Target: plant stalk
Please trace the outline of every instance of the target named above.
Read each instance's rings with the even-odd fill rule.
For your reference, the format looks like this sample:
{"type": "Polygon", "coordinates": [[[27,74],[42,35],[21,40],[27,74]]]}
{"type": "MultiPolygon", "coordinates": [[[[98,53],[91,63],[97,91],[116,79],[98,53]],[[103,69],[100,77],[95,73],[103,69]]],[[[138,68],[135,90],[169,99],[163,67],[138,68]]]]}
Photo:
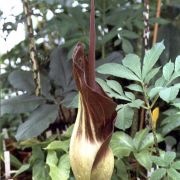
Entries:
{"type": "MultiPolygon", "coordinates": [[[[106,4],[105,0],[103,0],[103,9],[102,18],[102,22],[103,28],[102,26],[103,32],[103,37],[104,35],[105,31],[104,33],[105,23],[105,4],[106,6],[105,2],[106,4]]],[[[106,58],[105,57],[105,43],[102,43],[102,50],[101,48],[102,54],[102,59],[106,58]]]]}
{"type": "Polygon", "coordinates": [[[146,88],[144,84],[142,84],[144,94],[144,98],[147,108],[147,113],[146,111],[147,115],[147,119],[148,117],[147,121],[149,122],[149,125],[151,129],[153,134],[154,142],[156,153],[159,157],[160,152],[159,154],[158,143],[156,135],[156,130],[153,126],[152,117],[152,110],[151,112],[152,107],[149,102],[146,88]]]}
{"type": "MultiPolygon", "coordinates": [[[[159,27],[158,23],[155,23],[154,27],[153,38],[153,44],[155,44],[157,40],[158,31],[158,27],[159,27]]],[[[161,9],[161,0],[157,0],[157,5],[156,18],[159,18],[160,17],[161,9]]]]}
{"type": "Polygon", "coordinates": [[[37,52],[35,42],[34,33],[33,28],[31,15],[31,11],[29,3],[29,0],[23,0],[24,14],[25,12],[26,22],[27,29],[29,41],[29,46],[30,56],[32,64],[33,78],[35,85],[35,95],[38,96],[40,95],[41,91],[40,77],[39,66],[37,58],[37,52]]]}
{"type": "Polygon", "coordinates": [[[95,22],[95,8],[91,8],[94,7],[94,0],[91,0],[91,4],[90,21],[90,34],[89,51],[89,56],[88,71],[89,71],[88,82],[86,82],[90,85],[88,86],[94,87],[95,85],[95,55],[96,39],[95,22]]]}
{"type": "Polygon", "coordinates": [[[149,0],[144,0],[144,13],[143,11],[144,19],[144,31],[143,35],[144,43],[145,50],[146,52],[149,48],[149,39],[150,35],[149,20],[149,13],[150,15],[149,10],[150,8],[149,4],[149,0]]]}
{"type": "MultiPolygon", "coordinates": [[[[149,11],[150,7],[149,4],[149,0],[144,0],[144,9],[143,13],[144,19],[144,27],[143,36],[144,48],[145,52],[149,50],[149,41],[150,33],[149,22],[149,18],[150,14],[149,11]]],[[[145,116],[144,116],[146,112],[144,111],[146,110],[142,109],[140,115],[141,113],[140,120],[140,129],[142,129],[144,124],[145,118],[145,116]]]]}

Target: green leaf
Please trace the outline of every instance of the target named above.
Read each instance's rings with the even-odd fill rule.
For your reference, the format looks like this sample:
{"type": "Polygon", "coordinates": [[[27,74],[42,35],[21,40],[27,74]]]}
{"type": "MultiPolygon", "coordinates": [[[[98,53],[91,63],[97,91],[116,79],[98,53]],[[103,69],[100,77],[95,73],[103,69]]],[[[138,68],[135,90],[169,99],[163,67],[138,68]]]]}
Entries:
{"type": "Polygon", "coordinates": [[[46,164],[49,165],[50,171],[49,170],[49,174],[51,178],[51,179],[56,180],[58,180],[60,176],[59,173],[58,166],[57,168],[58,159],[57,155],[55,151],[48,151],[47,157],[46,160],[46,164]]]}
{"type": "Polygon", "coordinates": [[[141,79],[141,64],[140,59],[137,55],[133,54],[129,54],[127,55],[126,55],[124,59],[122,61],[123,65],[127,67],[128,68],[133,72],[141,79]]]}
{"type": "Polygon", "coordinates": [[[132,53],[133,51],[133,47],[130,42],[129,40],[122,38],[122,48],[125,53],[132,53]]]}
{"type": "Polygon", "coordinates": [[[119,159],[115,162],[115,166],[117,169],[117,176],[122,180],[127,180],[128,178],[127,168],[123,161],[120,159],[119,159]]]}
{"type": "Polygon", "coordinates": [[[162,87],[156,87],[152,88],[148,93],[148,97],[149,95],[150,99],[153,99],[157,94],[158,96],[159,92],[164,88],[162,87]]]}
{"type": "Polygon", "coordinates": [[[164,157],[160,156],[162,157],[155,156],[151,156],[152,161],[157,165],[161,167],[167,167],[168,166],[164,160],[164,157]]]}
{"type": "Polygon", "coordinates": [[[15,177],[16,177],[22,173],[26,171],[30,168],[30,164],[23,164],[17,171],[14,176],[15,177]]]}
{"type": "Polygon", "coordinates": [[[116,63],[120,64],[120,63],[123,58],[123,56],[117,51],[113,51],[112,53],[108,54],[107,53],[107,57],[99,60],[97,61],[96,62],[96,67],[98,67],[104,64],[109,63],[116,63]]]}
{"type": "Polygon", "coordinates": [[[135,95],[133,93],[129,92],[125,92],[125,96],[131,100],[134,101],[135,99],[135,95]]]}
{"type": "Polygon", "coordinates": [[[78,96],[77,92],[73,92],[71,93],[70,93],[66,96],[65,97],[63,100],[63,101],[60,102],[66,107],[69,108],[78,108],[78,104],[79,94],[78,96]]]}
{"type": "Polygon", "coordinates": [[[126,96],[122,95],[119,94],[114,91],[109,87],[111,86],[108,86],[106,82],[103,80],[99,78],[96,78],[96,80],[98,83],[103,89],[107,94],[109,97],[113,97],[113,98],[125,100],[130,101],[126,96]]]}
{"type": "Polygon", "coordinates": [[[50,78],[54,81],[55,84],[61,87],[67,88],[69,83],[70,84],[71,84],[72,78],[72,64],[71,62],[67,60],[67,51],[64,49],[60,47],[54,49],[50,56],[50,69],[49,74],[50,78]],[[61,74],[61,76],[57,75],[60,74],[61,74]]]}
{"type": "Polygon", "coordinates": [[[116,92],[121,95],[124,95],[122,87],[117,81],[113,80],[106,80],[108,86],[116,92]]]}
{"type": "Polygon", "coordinates": [[[46,164],[51,165],[49,166],[53,165],[57,165],[58,161],[57,155],[55,151],[48,151],[47,157],[46,160],[46,164]]]}
{"type": "Polygon", "coordinates": [[[101,73],[102,74],[107,74],[122,78],[129,79],[129,80],[133,80],[141,82],[141,81],[134,73],[124,66],[120,64],[112,63],[108,63],[106,64],[105,64],[97,68],[97,72],[101,73]]]}
{"type": "Polygon", "coordinates": [[[118,39],[114,41],[114,47],[119,46],[121,43],[121,39],[118,39]]]}
{"type": "Polygon", "coordinates": [[[40,0],[41,4],[43,2],[45,2],[50,5],[51,5],[57,2],[56,0],[40,0]]]}
{"type": "MultiPolygon", "coordinates": [[[[72,62],[67,60],[67,50],[62,48],[63,47],[59,47],[55,49],[54,49],[50,56],[50,65],[49,76],[54,83],[57,88],[56,91],[58,91],[58,96],[65,98],[66,96],[70,96],[68,95],[73,93],[72,92],[76,91],[75,81],[74,80],[72,76],[72,62]]],[[[74,96],[71,96],[71,100],[69,100],[70,102],[73,100],[74,96]]]]}
{"type": "Polygon", "coordinates": [[[0,116],[1,116],[7,113],[14,114],[18,114],[23,113],[30,112],[36,109],[39,105],[44,103],[45,101],[45,99],[44,98],[31,95],[22,95],[20,96],[14,97],[7,100],[3,100],[0,104],[1,108],[1,112],[0,116]]]}
{"type": "Polygon", "coordinates": [[[72,124],[72,125],[68,127],[66,131],[62,134],[60,135],[65,138],[70,138],[71,137],[74,126],[74,124],[72,124]]]}
{"type": "MultiPolygon", "coordinates": [[[[31,94],[35,93],[35,85],[33,79],[33,73],[31,71],[27,71],[17,70],[18,71],[14,71],[9,75],[8,79],[10,83],[14,88],[20,90],[25,91],[28,93],[26,94],[31,94]]],[[[49,92],[51,88],[49,77],[42,74],[40,74],[41,82],[41,92],[44,96],[48,97],[49,96],[49,92]]]]}
{"type": "Polygon", "coordinates": [[[161,77],[160,78],[156,80],[155,85],[155,87],[161,87],[165,86],[165,83],[166,81],[163,76],[161,77]]]}
{"type": "Polygon", "coordinates": [[[146,150],[142,151],[138,152],[140,153],[134,153],[134,155],[137,161],[144,167],[148,170],[150,170],[152,166],[152,162],[150,156],[150,152],[146,150]]]}
{"type": "MultiPolygon", "coordinates": [[[[174,87],[176,87],[180,89],[180,83],[176,83],[175,85],[174,83],[174,87]]],[[[178,101],[178,98],[177,100],[179,103],[180,101],[178,101]]]]}
{"type": "Polygon", "coordinates": [[[166,164],[171,164],[174,160],[176,157],[176,153],[174,152],[166,152],[164,158],[164,162],[165,160],[166,164]]]}
{"type": "Polygon", "coordinates": [[[155,170],[152,174],[150,178],[150,180],[160,180],[164,177],[166,173],[166,169],[162,168],[155,170]]]}
{"type": "Polygon", "coordinates": [[[172,103],[172,105],[180,109],[180,101],[178,99],[178,102],[176,102],[172,103]]]}
{"type": "Polygon", "coordinates": [[[112,40],[116,35],[117,37],[118,32],[116,28],[115,28],[109,32],[102,37],[102,39],[101,43],[104,44],[109,41],[112,40]]]}
{"type": "MultiPolygon", "coordinates": [[[[145,138],[142,143],[141,147],[140,148],[141,150],[151,147],[154,143],[154,138],[152,133],[149,133],[145,138]]],[[[157,141],[158,143],[164,140],[162,136],[162,135],[156,133],[157,141]]]]}
{"type": "Polygon", "coordinates": [[[171,82],[179,77],[180,77],[180,71],[176,72],[174,72],[169,82],[168,82],[170,85],[170,81],[171,82]]]}
{"type": "Polygon", "coordinates": [[[171,61],[167,63],[163,68],[163,75],[165,79],[165,80],[169,81],[170,80],[174,70],[174,63],[172,63],[171,61]]]}
{"type": "MultiPolygon", "coordinates": [[[[180,115],[176,114],[179,112],[175,111],[171,111],[175,113],[173,114],[168,114],[167,113],[168,117],[164,118],[161,123],[162,126],[168,124],[168,123],[172,123],[174,121],[178,121],[180,117],[180,115]]],[[[169,111],[169,113],[170,113],[170,112],[169,111]]]]}
{"type": "Polygon", "coordinates": [[[58,167],[60,176],[58,176],[62,178],[60,179],[67,180],[68,180],[70,172],[70,162],[68,154],[64,154],[63,157],[62,155],[59,161],[58,167]]]}
{"type": "Polygon", "coordinates": [[[175,169],[180,170],[180,159],[179,161],[173,162],[171,166],[171,167],[175,169]]]}
{"type": "Polygon", "coordinates": [[[112,137],[111,144],[112,145],[116,146],[117,148],[119,145],[119,148],[124,147],[125,147],[130,150],[132,151],[134,150],[133,141],[131,137],[127,134],[123,132],[118,131],[120,132],[115,132],[112,137]]]}
{"type": "Polygon", "coordinates": [[[137,84],[132,84],[128,86],[127,87],[127,88],[133,91],[142,92],[143,92],[143,90],[141,86],[137,84]]]}
{"type": "Polygon", "coordinates": [[[137,39],[138,37],[139,36],[135,33],[131,31],[127,30],[121,30],[119,33],[121,34],[119,35],[128,39],[137,39]]]}
{"type": "Polygon", "coordinates": [[[17,132],[16,136],[15,136],[17,140],[23,140],[38,136],[39,135],[46,129],[50,126],[49,125],[55,121],[58,115],[58,106],[56,105],[44,104],[35,110],[25,122],[19,126],[17,132]]]}
{"type": "Polygon", "coordinates": [[[169,147],[170,149],[174,148],[172,147],[177,144],[177,140],[172,136],[166,136],[165,139],[166,147],[169,147]]]}
{"type": "Polygon", "coordinates": [[[135,99],[137,100],[134,100],[130,103],[127,104],[128,106],[134,108],[138,108],[138,109],[143,106],[144,103],[145,102],[139,99],[135,99]]]}
{"type": "Polygon", "coordinates": [[[117,118],[115,124],[116,127],[120,129],[124,130],[128,128],[132,125],[132,122],[134,114],[134,110],[131,108],[125,105],[125,106],[122,107],[117,113],[117,118]]]}
{"type": "Polygon", "coordinates": [[[32,170],[33,174],[32,175],[32,180],[50,180],[47,170],[45,167],[45,163],[41,160],[42,161],[36,161],[36,163],[34,163],[32,170]]]}
{"type": "Polygon", "coordinates": [[[151,69],[149,73],[147,75],[144,80],[144,82],[148,84],[152,78],[154,78],[155,75],[159,72],[160,68],[161,67],[159,67],[151,69]]]}
{"type": "MultiPolygon", "coordinates": [[[[119,177],[117,175],[115,170],[114,170],[112,175],[111,180],[119,180],[119,177]]],[[[73,178],[73,180],[74,180],[74,179],[73,178]]]]}
{"type": "Polygon", "coordinates": [[[178,56],[177,57],[175,61],[175,72],[176,72],[180,71],[180,55],[178,56]]]}
{"type": "Polygon", "coordinates": [[[100,85],[105,92],[110,94],[111,93],[113,92],[111,89],[103,79],[97,78],[96,79],[97,83],[100,85]]]}
{"type": "Polygon", "coordinates": [[[141,144],[145,138],[148,134],[149,132],[149,128],[146,128],[137,132],[136,133],[134,139],[133,138],[134,145],[136,149],[136,150],[140,150],[141,144]]]}
{"type": "Polygon", "coordinates": [[[64,179],[62,180],[67,180],[69,177],[70,171],[70,167],[69,156],[66,154],[62,155],[59,161],[59,164],[58,161],[57,155],[55,151],[49,151],[47,156],[46,163],[47,164],[49,165],[50,169],[50,173],[49,173],[51,178],[53,179],[51,180],[59,180],[59,178],[64,179]]]}
{"type": "Polygon", "coordinates": [[[165,120],[167,121],[168,119],[169,123],[165,124],[167,125],[162,126],[161,131],[162,134],[165,135],[169,133],[176,128],[180,126],[180,116],[177,116],[173,117],[167,117],[169,118],[165,120]]]}
{"type": "Polygon", "coordinates": [[[180,56],[177,56],[176,60],[175,61],[175,71],[173,75],[172,76],[171,81],[172,81],[178,77],[180,76],[180,56]]]}
{"type": "Polygon", "coordinates": [[[69,140],[61,141],[54,141],[49,144],[45,149],[48,150],[62,150],[66,152],[68,152],[68,151],[70,140],[68,139],[69,140]]]}
{"type": "Polygon", "coordinates": [[[130,155],[131,151],[128,147],[117,146],[117,144],[114,144],[113,140],[112,143],[110,145],[113,152],[113,154],[114,156],[119,158],[128,157],[130,155]]]}
{"type": "Polygon", "coordinates": [[[16,89],[20,90],[25,91],[29,94],[33,93],[35,88],[33,80],[33,76],[32,72],[28,71],[16,70],[18,71],[14,71],[9,75],[8,80],[12,86],[16,89]]]}
{"type": "Polygon", "coordinates": [[[110,144],[111,148],[113,152],[114,156],[121,158],[124,157],[128,157],[131,152],[132,152],[134,148],[133,146],[133,142],[130,136],[122,132],[117,132],[113,134],[110,144]]]}
{"type": "Polygon", "coordinates": [[[168,103],[173,100],[175,99],[179,92],[179,88],[178,88],[174,86],[170,86],[172,87],[163,88],[159,93],[159,94],[161,98],[162,99],[168,103]]]}
{"type": "Polygon", "coordinates": [[[10,154],[10,161],[12,166],[16,168],[20,168],[22,165],[21,161],[14,155],[12,154],[10,154]]]}
{"type": "Polygon", "coordinates": [[[170,177],[174,180],[179,180],[180,178],[180,173],[174,169],[172,168],[171,168],[167,170],[168,176],[170,177]]]}
{"type": "Polygon", "coordinates": [[[155,64],[159,58],[159,57],[165,48],[164,44],[162,43],[164,42],[160,42],[160,43],[155,44],[152,48],[145,53],[145,56],[143,62],[142,74],[142,78],[144,79],[155,64]]]}
{"type": "Polygon", "coordinates": [[[38,161],[43,161],[44,163],[44,154],[43,150],[42,150],[40,145],[35,145],[33,146],[32,147],[32,155],[30,159],[30,163],[33,164],[37,163],[35,162],[38,161]]]}
{"type": "Polygon", "coordinates": [[[162,114],[167,116],[171,116],[176,114],[180,111],[177,109],[173,108],[169,108],[169,109],[163,112],[162,114]]]}
{"type": "Polygon", "coordinates": [[[150,23],[154,24],[157,23],[161,25],[166,25],[170,23],[167,19],[161,18],[151,18],[150,21],[150,23]]]}

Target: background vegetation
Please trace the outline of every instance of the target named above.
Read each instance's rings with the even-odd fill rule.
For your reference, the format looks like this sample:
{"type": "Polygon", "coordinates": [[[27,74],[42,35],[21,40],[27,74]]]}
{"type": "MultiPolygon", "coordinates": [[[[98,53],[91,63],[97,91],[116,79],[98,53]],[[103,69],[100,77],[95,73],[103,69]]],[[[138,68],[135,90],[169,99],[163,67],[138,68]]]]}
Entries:
{"type": "MultiPolygon", "coordinates": [[[[133,179],[137,177],[147,179],[147,171],[150,173],[152,167],[160,166],[157,170],[153,172],[151,179],[161,179],[162,177],[172,179],[180,179],[180,160],[180,143],[178,138],[180,134],[180,102],[178,97],[179,89],[179,79],[180,31],[180,6],[178,0],[162,1],[161,12],[161,18],[156,19],[156,0],[150,1],[150,41],[153,37],[153,25],[157,22],[160,26],[158,33],[158,42],[165,41],[158,44],[150,51],[150,55],[144,57],[143,36],[144,24],[143,13],[144,7],[142,2],[130,0],[96,0],[96,30],[97,34],[96,51],[97,81],[107,93],[119,104],[117,109],[118,115],[111,144],[116,159],[113,179],[133,179]],[[150,127],[145,124],[145,118],[141,115],[142,109],[148,109],[152,114],[155,107],[160,107],[160,116],[153,125],[157,132],[156,136],[160,149],[160,156],[156,156],[153,135],[150,127]],[[145,70],[144,75],[134,78],[131,73],[138,75],[138,62],[145,70]],[[113,66],[106,63],[116,63],[119,65],[113,66]],[[130,71],[121,71],[126,67],[130,71]],[[150,64],[146,63],[148,58],[150,64]]],[[[63,179],[73,179],[68,156],[69,141],[71,134],[72,126],[76,118],[78,93],[73,78],[71,57],[74,46],[79,41],[83,42],[88,51],[89,35],[89,0],[80,0],[76,1],[70,0],[30,0],[33,16],[39,21],[34,29],[41,75],[41,96],[35,97],[35,87],[32,77],[32,71],[27,39],[19,43],[8,52],[0,56],[0,62],[4,72],[0,75],[1,89],[1,106],[0,127],[2,131],[0,137],[1,177],[5,177],[4,162],[4,150],[10,151],[11,157],[11,170],[18,170],[10,175],[17,179],[26,179],[43,180],[50,179],[57,180],[59,176],[63,179]],[[52,18],[48,18],[47,13],[52,13],[52,18]]],[[[24,23],[25,18],[24,14],[15,15],[16,23],[8,21],[0,13],[4,20],[2,31],[8,35],[11,31],[15,31],[19,23],[24,23]]]]}

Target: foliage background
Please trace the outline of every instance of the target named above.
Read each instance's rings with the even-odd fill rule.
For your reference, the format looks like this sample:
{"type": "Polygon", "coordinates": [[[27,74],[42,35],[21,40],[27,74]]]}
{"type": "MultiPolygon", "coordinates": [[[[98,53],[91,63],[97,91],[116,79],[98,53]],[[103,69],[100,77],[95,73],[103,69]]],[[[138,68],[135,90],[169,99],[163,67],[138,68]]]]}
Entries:
{"type": "MultiPolygon", "coordinates": [[[[32,78],[31,65],[28,50],[28,42],[27,38],[15,46],[10,51],[0,56],[0,63],[3,70],[0,77],[1,95],[1,109],[0,126],[1,129],[6,128],[10,139],[6,140],[7,147],[11,152],[15,160],[12,163],[12,167],[18,169],[24,164],[32,164],[27,169],[31,167],[34,179],[40,178],[40,174],[36,174],[35,168],[40,168],[39,172],[43,171],[44,178],[47,177],[47,170],[41,168],[46,164],[53,169],[55,164],[60,167],[66,167],[60,166],[67,157],[67,142],[70,136],[66,130],[75,120],[77,108],[77,90],[72,75],[72,67],[71,58],[73,49],[76,43],[80,41],[84,43],[86,51],[88,50],[89,34],[89,0],[81,0],[77,1],[67,0],[32,0],[31,3],[33,17],[37,20],[37,24],[34,28],[39,62],[42,81],[42,93],[41,97],[35,97],[34,92],[34,84],[32,78]],[[51,141],[62,139],[64,144],[54,146],[51,144],[47,146],[51,141]],[[55,160],[53,163],[45,157],[50,157],[55,160]],[[54,151],[42,151],[45,147],[54,151]],[[15,140],[24,140],[20,144],[15,140]],[[61,157],[61,160],[56,161],[57,157],[61,157]],[[46,15],[51,13],[51,19],[46,15]],[[26,153],[23,159],[21,153],[26,153]],[[54,135],[49,137],[49,133],[54,135]],[[56,151],[59,146],[60,151],[56,151]],[[3,101],[5,98],[10,100],[3,101]],[[26,141],[30,138],[34,139],[26,141]]],[[[96,51],[97,67],[110,62],[121,63],[124,56],[130,53],[134,53],[143,58],[144,52],[142,36],[144,27],[143,22],[143,3],[139,1],[129,0],[96,0],[96,30],[97,34],[96,51]]],[[[158,41],[164,40],[165,49],[158,62],[160,66],[165,65],[170,59],[174,62],[176,57],[180,54],[180,8],[178,0],[162,1],[161,14],[161,18],[155,20],[156,6],[156,1],[152,0],[150,6],[150,28],[152,33],[155,21],[161,25],[158,34],[158,41]]],[[[16,31],[18,24],[24,24],[25,19],[24,14],[19,14],[14,16],[15,22],[8,21],[0,11],[1,18],[3,21],[2,32],[8,36],[12,31],[16,31]]],[[[179,153],[180,146],[177,141],[180,134],[179,130],[174,132],[170,132],[169,141],[174,140],[177,153],[179,153]]],[[[168,110],[169,106],[160,101],[157,104],[162,112],[168,110]]],[[[123,87],[129,85],[131,81],[115,79],[120,82],[123,87]]],[[[96,73],[99,78],[106,78],[98,73],[96,73]]],[[[130,134],[131,130],[128,128],[126,132],[130,134]]]]}

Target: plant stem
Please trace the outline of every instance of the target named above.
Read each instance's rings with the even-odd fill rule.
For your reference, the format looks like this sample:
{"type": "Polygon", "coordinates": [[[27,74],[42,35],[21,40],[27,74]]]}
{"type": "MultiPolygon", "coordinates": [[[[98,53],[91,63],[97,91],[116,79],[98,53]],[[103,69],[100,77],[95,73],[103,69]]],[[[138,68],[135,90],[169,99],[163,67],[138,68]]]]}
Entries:
{"type": "Polygon", "coordinates": [[[94,0],[91,0],[90,3],[91,10],[90,11],[90,34],[89,51],[89,62],[88,69],[89,73],[88,84],[92,87],[96,86],[95,85],[95,55],[96,39],[95,22],[95,13],[94,0]]]}
{"type": "Polygon", "coordinates": [[[32,23],[31,14],[31,8],[30,10],[29,0],[23,0],[24,11],[26,19],[27,31],[28,31],[29,45],[30,56],[32,63],[32,65],[33,77],[35,85],[35,95],[38,96],[40,95],[41,90],[40,77],[39,66],[37,58],[37,52],[35,43],[34,32],[32,23]]]}
{"type": "MultiPolygon", "coordinates": [[[[154,27],[153,38],[153,44],[155,44],[157,40],[158,30],[158,23],[155,23],[154,27]]],[[[159,18],[160,17],[161,9],[161,0],[157,0],[157,5],[156,18],[159,18]]]]}
{"type": "Polygon", "coordinates": [[[149,120],[151,129],[152,129],[153,136],[154,138],[155,148],[157,156],[161,155],[160,154],[158,147],[158,143],[156,135],[156,130],[153,126],[152,119],[152,113],[151,108],[149,109],[150,119],[149,120]]]}
{"type": "Polygon", "coordinates": [[[159,97],[159,94],[157,94],[154,99],[151,105],[151,110],[153,108],[155,104],[159,97]]]}
{"type": "Polygon", "coordinates": [[[145,102],[147,107],[147,112],[145,112],[149,114],[146,114],[150,116],[149,117],[147,116],[148,117],[148,121],[153,134],[154,141],[156,153],[159,157],[160,152],[159,154],[158,143],[156,135],[156,130],[153,126],[152,117],[152,110],[151,112],[152,107],[149,102],[147,92],[147,90],[144,84],[142,84],[144,95],[145,102]]]}
{"type": "Polygon", "coordinates": [[[105,57],[105,44],[102,44],[102,59],[106,58],[105,57]]]}
{"type": "Polygon", "coordinates": [[[131,128],[131,137],[134,137],[138,129],[138,120],[137,122],[138,118],[138,110],[135,110],[134,117],[133,115],[133,120],[131,128]]]}
{"type": "MultiPolygon", "coordinates": [[[[106,3],[105,5],[105,0],[103,0],[103,4],[102,17],[102,23],[103,37],[104,35],[105,31],[104,33],[105,23],[105,7],[106,3]]],[[[102,52],[102,59],[106,58],[105,57],[105,43],[102,43],[101,54],[102,52]]]]}
{"type": "Polygon", "coordinates": [[[139,170],[140,172],[139,164],[137,162],[136,174],[136,178],[140,177],[139,176],[139,170]]]}
{"type": "Polygon", "coordinates": [[[143,11],[144,19],[144,27],[145,25],[144,30],[143,36],[144,40],[144,44],[145,50],[146,52],[149,48],[149,39],[150,35],[149,20],[149,14],[150,16],[149,10],[150,6],[149,5],[149,0],[144,0],[144,13],[143,11]]]}
{"type": "Polygon", "coordinates": [[[144,117],[145,113],[145,109],[143,107],[140,112],[140,124],[139,129],[142,130],[144,125],[144,119],[145,115],[144,117]]]}

